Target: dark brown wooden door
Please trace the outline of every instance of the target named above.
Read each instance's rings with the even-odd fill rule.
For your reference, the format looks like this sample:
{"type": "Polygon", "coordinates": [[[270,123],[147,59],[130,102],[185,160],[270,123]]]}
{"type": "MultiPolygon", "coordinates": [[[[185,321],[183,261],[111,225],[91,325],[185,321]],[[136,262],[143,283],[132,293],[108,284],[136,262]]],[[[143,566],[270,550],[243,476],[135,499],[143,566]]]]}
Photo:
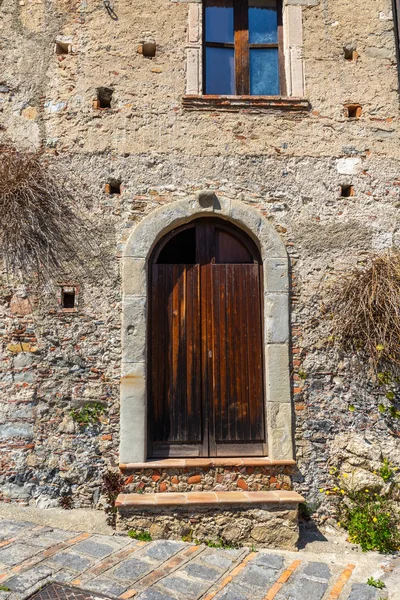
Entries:
{"type": "Polygon", "coordinates": [[[262,268],[257,249],[251,240],[241,232],[213,219],[201,219],[173,233],[156,248],[151,265],[150,299],[149,374],[149,452],[152,457],[171,456],[231,456],[264,455],[266,451],[263,380],[262,307],[262,268]]]}

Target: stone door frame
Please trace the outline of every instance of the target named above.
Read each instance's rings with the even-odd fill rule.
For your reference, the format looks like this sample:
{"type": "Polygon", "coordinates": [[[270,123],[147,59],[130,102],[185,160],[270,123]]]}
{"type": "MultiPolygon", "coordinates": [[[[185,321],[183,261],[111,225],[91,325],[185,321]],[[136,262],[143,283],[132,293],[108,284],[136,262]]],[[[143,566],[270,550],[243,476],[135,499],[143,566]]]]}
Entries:
{"type": "Polygon", "coordinates": [[[148,263],[155,245],[161,238],[172,230],[199,217],[217,216],[230,222],[245,231],[258,246],[263,263],[264,285],[265,409],[268,446],[268,457],[272,460],[289,460],[294,458],[294,449],[292,429],[292,407],[290,385],[289,350],[289,264],[286,249],[275,229],[261,213],[243,202],[212,197],[208,195],[203,203],[201,198],[172,202],[155,210],[141,220],[132,232],[125,246],[122,263],[122,345],[120,427],[120,464],[142,463],[147,460],[147,387],[146,383],[148,282],[147,273],[148,263]]]}

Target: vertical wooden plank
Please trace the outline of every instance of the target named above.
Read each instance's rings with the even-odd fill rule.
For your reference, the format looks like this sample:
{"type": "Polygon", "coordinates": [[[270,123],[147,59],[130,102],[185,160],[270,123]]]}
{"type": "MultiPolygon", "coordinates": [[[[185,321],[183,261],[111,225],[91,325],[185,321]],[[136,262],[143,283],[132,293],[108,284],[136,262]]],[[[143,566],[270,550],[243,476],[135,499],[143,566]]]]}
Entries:
{"type": "Polygon", "coordinates": [[[250,93],[249,89],[249,43],[248,20],[248,2],[241,0],[234,0],[234,31],[235,53],[236,95],[247,95],[250,93]]]}

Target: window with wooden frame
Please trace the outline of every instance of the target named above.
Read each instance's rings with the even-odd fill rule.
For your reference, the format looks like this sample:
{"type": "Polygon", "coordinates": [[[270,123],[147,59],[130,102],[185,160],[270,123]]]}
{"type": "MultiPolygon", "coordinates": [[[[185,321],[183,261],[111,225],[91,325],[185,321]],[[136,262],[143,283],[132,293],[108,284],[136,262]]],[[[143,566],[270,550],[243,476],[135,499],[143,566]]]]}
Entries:
{"type": "Polygon", "coordinates": [[[265,96],[286,96],[284,66],[282,16],[282,0],[204,0],[204,70],[205,94],[210,95],[265,96]]]}

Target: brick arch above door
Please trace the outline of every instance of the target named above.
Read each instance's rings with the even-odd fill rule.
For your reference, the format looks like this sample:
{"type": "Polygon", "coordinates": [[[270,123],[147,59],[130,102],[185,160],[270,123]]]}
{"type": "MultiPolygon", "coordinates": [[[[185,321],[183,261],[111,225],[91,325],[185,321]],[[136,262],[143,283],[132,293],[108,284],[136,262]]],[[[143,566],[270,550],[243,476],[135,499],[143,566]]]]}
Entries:
{"type": "Polygon", "coordinates": [[[184,200],[170,203],[155,210],[141,220],[129,237],[123,254],[122,283],[123,292],[122,325],[121,403],[120,412],[120,463],[144,463],[147,457],[147,386],[146,382],[148,285],[147,264],[156,243],[170,231],[198,217],[217,216],[234,224],[249,234],[259,248],[264,268],[264,314],[265,408],[268,443],[268,457],[272,460],[293,459],[292,413],[289,360],[289,299],[288,258],[285,247],[275,229],[260,212],[243,202],[215,198],[212,206],[204,208],[197,199],[184,200]]]}

